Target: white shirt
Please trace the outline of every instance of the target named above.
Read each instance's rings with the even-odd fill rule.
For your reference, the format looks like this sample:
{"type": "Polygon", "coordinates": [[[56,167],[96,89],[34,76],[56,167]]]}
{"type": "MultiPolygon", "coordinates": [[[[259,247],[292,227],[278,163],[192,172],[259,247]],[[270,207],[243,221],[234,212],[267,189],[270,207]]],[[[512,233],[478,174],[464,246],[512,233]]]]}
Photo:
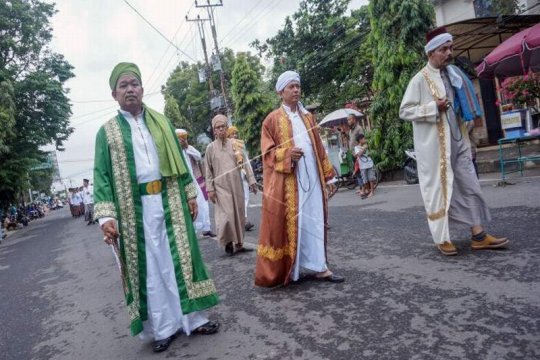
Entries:
{"type": "Polygon", "coordinates": [[[92,204],[94,203],[93,196],[93,186],[89,185],[88,187],[83,187],[83,202],[85,205],[88,204],[92,204]]]}

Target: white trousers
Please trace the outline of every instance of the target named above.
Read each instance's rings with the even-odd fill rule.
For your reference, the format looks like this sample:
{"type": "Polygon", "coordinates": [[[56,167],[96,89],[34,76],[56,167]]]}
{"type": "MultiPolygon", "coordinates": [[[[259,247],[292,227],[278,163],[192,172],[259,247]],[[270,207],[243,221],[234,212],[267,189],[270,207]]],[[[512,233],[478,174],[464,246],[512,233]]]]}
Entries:
{"type": "Polygon", "coordinates": [[[165,339],[176,333],[180,329],[188,335],[194,330],[209,321],[203,311],[183,315],[180,303],[180,298],[166,228],[164,212],[161,194],[142,196],[143,219],[145,242],[147,280],[146,278],[147,294],[148,320],[143,322],[143,331],[140,336],[143,340],[151,339],[156,340],[165,339]]]}

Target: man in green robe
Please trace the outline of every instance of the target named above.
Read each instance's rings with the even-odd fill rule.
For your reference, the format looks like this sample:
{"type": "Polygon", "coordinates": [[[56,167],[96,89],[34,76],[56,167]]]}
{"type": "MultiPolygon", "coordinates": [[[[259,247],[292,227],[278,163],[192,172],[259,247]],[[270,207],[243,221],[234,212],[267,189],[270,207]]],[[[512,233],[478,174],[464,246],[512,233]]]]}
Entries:
{"type": "Polygon", "coordinates": [[[120,106],[118,114],[101,126],[96,139],[94,177],[95,218],[99,220],[107,244],[112,245],[117,255],[121,270],[132,335],[140,334],[142,338],[153,338],[155,352],[166,350],[178,332],[208,334],[215,333],[220,325],[216,322],[209,321],[203,311],[217,304],[218,298],[213,281],[209,278],[200,253],[192,220],[197,216],[196,186],[189,172],[173,129],[167,118],[144,105],[142,101],[143,93],[140,70],[133,63],[120,63],[113,70],[109,81],[113,97],[120,106]]]}

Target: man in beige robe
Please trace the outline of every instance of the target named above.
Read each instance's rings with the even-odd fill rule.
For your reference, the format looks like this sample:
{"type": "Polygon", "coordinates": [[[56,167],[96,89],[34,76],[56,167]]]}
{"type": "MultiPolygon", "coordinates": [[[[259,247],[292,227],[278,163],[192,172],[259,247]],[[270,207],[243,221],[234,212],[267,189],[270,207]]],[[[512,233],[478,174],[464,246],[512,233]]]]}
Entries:
{"type": "Polygon", "coordinates": [[[213,118],[212,123],[215,139],[206,149],[205,159],[206,173],[206,182],[209,199],[214,203],[217,237],[220,245],[225,247],[226,254],[232,255],[236,252],[253,251],[243,246],[245,226],[244,191],[242,184],[242,172],[246,173],[250,191],[256,193],[255,179],[251,167],[242,152],[235,152],[234,147],[235,139],[227,139],[228,122],[224,115],[218,115],[213,118]]]}
{"type": "Polygon", "coordinates": [[[463,125],[459,114],[455,109],[456,91],[465,85],[464,80],[450,64],[452,60],[452,37],[443,27],[428,34],[425,49],[429,62],[409,83],[400,107],[400,119],[413,121],[414,143],[417,160],[420,188],[427,214],[429,227],[434,241],[443,255],[457,255],[457,250],[450,240],[449,229],[449,220],[469,226],[472,234],[472,250],[492,249],[506,246],[509,241],[505,238],[496,238],[486,233],[482,225],[491,219],[489,211],[483,197],[480,186],[473,167],[466,129],[463,125]]]}

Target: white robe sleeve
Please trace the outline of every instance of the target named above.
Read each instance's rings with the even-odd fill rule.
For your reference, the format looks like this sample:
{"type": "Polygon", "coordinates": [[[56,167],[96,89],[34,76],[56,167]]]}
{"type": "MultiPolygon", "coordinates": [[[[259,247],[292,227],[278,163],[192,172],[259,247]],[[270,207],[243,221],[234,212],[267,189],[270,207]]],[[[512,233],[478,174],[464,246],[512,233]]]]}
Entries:
{"type": "Polygon", "coordinates": [[[426,94],[427,88],[421,83],[425,81],[415,76],[408,85],[400,107],[399,115],[401,119],[408,121],[422,121],[435,123],[439,120],[438,112],[435,100],[432,100],[432,94],[426,94]],[[422,97],[431,100],[422,102],[422,97]]]}

